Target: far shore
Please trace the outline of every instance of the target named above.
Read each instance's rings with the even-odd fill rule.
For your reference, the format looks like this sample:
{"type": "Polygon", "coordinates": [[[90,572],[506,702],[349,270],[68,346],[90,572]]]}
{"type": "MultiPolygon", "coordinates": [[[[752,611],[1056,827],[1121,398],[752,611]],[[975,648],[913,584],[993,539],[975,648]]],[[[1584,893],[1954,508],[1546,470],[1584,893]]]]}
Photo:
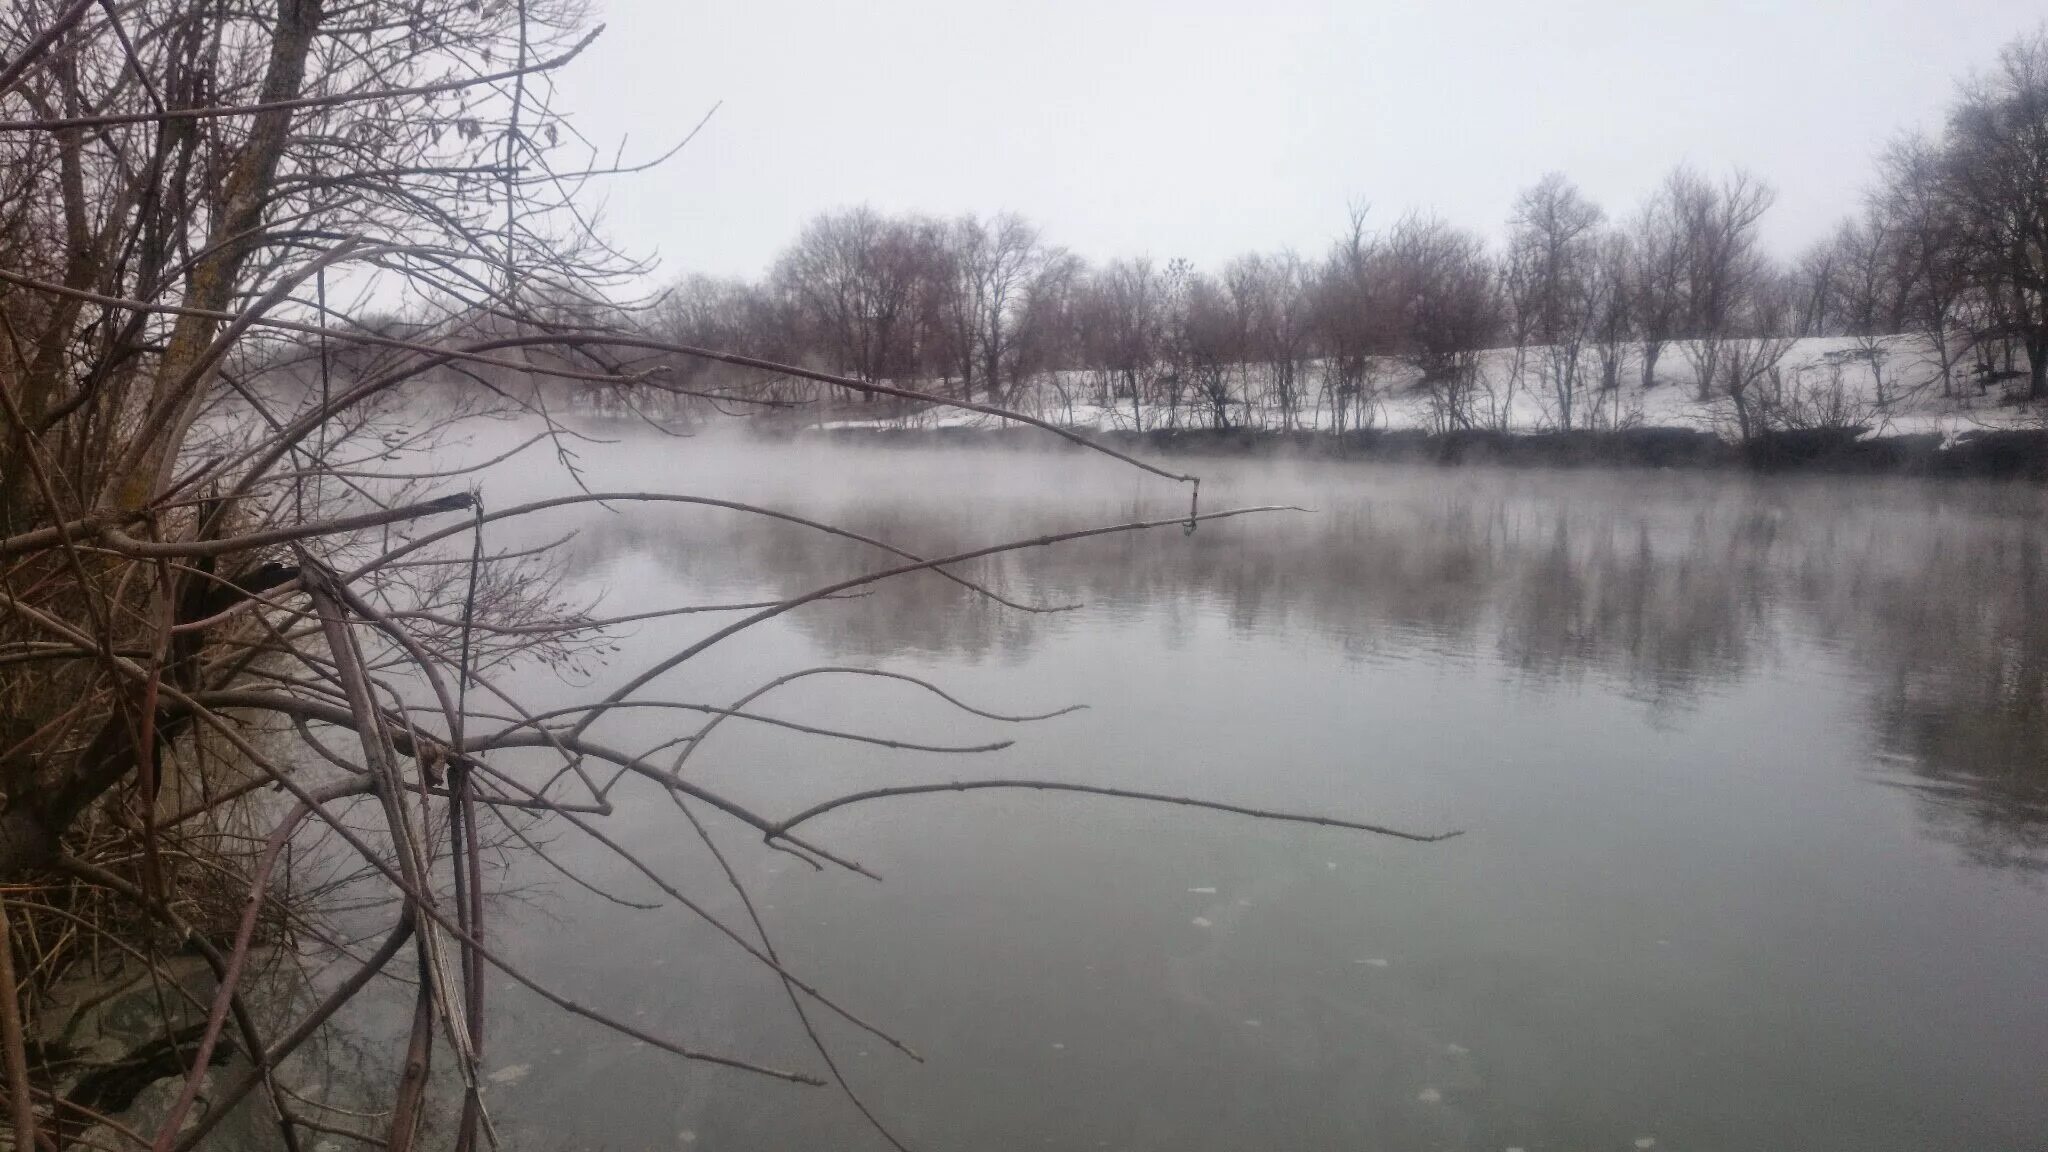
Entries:
{"type": "MultiPolygon", "coordinates": [[[[1123,449],[1210,455],[1360,459],[1441,465],[1484,464],[1553,467],[1634,467],[1955,477],[2048,481],[2048,429],[1983,429],[1947,436],[1931,433],[1871,434],[1857,427],[1772,431],[1738,443],[1704,430],[1676,427],[1635,427],[1617,430],[1530,432],[1467,430],[1437,433],[1411,429],[1374,429],[1342,433],[1261,429],[1075,430],[1092,440],[1123,449]]],[[[836,443],[887,446],[1046,447],[1055,443],[1044,431],[1027,427],[894,427],[873,425],[825,428],[792,426],[759,430],[768,435],[827,438],[836,443]]]]}

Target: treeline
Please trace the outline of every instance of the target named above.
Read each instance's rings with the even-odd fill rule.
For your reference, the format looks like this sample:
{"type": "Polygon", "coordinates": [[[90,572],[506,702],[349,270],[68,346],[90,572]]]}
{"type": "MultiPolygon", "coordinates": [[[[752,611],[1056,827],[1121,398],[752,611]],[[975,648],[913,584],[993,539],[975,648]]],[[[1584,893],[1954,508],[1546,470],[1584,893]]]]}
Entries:
{"type": "Polygon", "coordinates": [[[1027,385],[1114,409],[1139,428],[1183,423],[1354,426],[1370,418],[1372,401],[1395,380],[1419,389],[1438,428],[1505,426],[1518,387],[1539,401],[1551,424],[1568,430],[1620,419],[1603,401],[1626,382],[1683,379],[1701,400],[1725,399],[1745,434],[1785,395],[1780,370],[1792,339],[1815,336],[1863,336],[1864,376],[1879,394],[1939,386],[1943,394],[2023,379],[2027,398],[2048,398],[2048,29],[2013,41],[1993,71],[1963,87],[1939,138],[1903,137],[1881,157],[1866,204],[1831,237],[1790,262],[1774,258],[1758,241],[1774,190],[1743,171],[1716,178],[1679,166],[1633,212],[1613,217],[1560,174],[1548,175],[1517,197],[1502,245],[1428,214],[1411,214],[1376,232],[1362,209],[1322,255],[1247,253],[1214,270],[1141,258],[1089,264],[1016,215],[946,220],[854,208],[814,218],[759,283],[691,276],[676,287],[658,314],[663,336],[876,380],[911,381],[964,398],[1016,402],[1027,385]],[[1877,338],[1904,332],[1929,351],[1908,380],[1877,338]],[[1505,374],[1479,370],[1486,349],[1512,349],[1505,374]]]}

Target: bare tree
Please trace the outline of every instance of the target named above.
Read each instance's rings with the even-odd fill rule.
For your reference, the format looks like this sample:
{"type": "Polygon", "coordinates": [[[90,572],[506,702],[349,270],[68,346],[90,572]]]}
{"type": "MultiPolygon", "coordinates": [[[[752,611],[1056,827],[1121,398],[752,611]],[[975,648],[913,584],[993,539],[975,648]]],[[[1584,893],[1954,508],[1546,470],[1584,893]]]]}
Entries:
{"type": "Polygon", "coordinates": [[[1630,292],[1635,330],[1638,336],[1642,387],[1646,392],[1657,384],[1656,368],[1668,344],[1680,335],[1684,322],[1684,298],[1687,251],[1682,228],[1668,182],[1644,204],[1632,223],[1630,292]]]}
{"type": "Polygon", "coordinates": [[[1791,272],[1798,291],[1793,324],[1798,335],[1815,337],[1833,334],[1839,326],[1840,298],[1842,293],[1839,237],[1831,237],[1811,245],[1800,255],[1791,272]]]}
{"type": "Polygon", "coordinates": [[[1323,262],[1313,285],[1313,322],[1323,356],[1321,400],[1331,411],[1334,432],[1341,434],[1352,424],[1362,429],[1370,423],[1374,394],[1374,365],[1379,358],[1396,352],[1394,333],[1399,322],[1398,306],[1379,242],[1366,229],[1367,208],[1355,205],[1349,213],[1347,230],[1323,262]]]}
{"type": "Polygon", "coordinates": [[[1062,397],[1070,423],[1072,419],[1072,395],[1063,378],[1063,372],[1084,366],[1088,362],[1083,341],[1084,296],[1088,274],[1086,264],[1078,256],[1061,249],[1046,249],[1034,274],[1023,292],[1011,348],[1014,354],[1013,381],[1021,383],[1039,376],[1062,397]]]}
{"type": "Polygon", "coordinates": [[[1871,381],[1878,410],[1888,409],[1897,398],[1897,379],[1891,375],[1892,336],[1905,327],[1910,283],[1901,272],[1900,235],[1891,216],[1874,203],[1863,219],[1846,220],[1830,243],[1837,326],[1855,341],[1847,357],[1858,363],[1871,381]]]}
{"type": "Polygon", "coordinates": [[[1501,326],[1501,313],[1493,270],[1481,238],[1432,217],[1408,216],[1396,225],[1385,241],[1386,264],[1398,304],[1403,352],[1421,373],[1435,427],[1445,431],[1477,426],[1474,395],[1482,353],[1501,326]]]}
{"type": "Polygon", "coordinates": [[[784,294],[793,301],[819,344],[830,350],[830,367],[868,381],[881,379],[883,330],[890,325],[901,301],[887,298],[881,251],[887,222],[865,205],[842,213],[819,216],[808,223],[794,245],[778,262],[774,277],[784,294]]]}
{"type": "Polygon", "coordinates": [[[1694,371],[1698,400],[1707,401],[1719,372],[1718,361],[1734,335],[1742,309],[1766,273],[1756,245],[1758,223],[1775,198],[1771,189],[1746,173],[1737,170],[1716,187],[1688,168],[1680,167],[1667,179],[1665,192],[1683,255],[1683,350],[1694,371]]]}
{"type": "Polygon", "coordinates": [[[2048,26],[2013,41],[2002,52],[1997,70],[1968,84],[1960,105],[1952,112],[1944,138],[1946,198],[1956,214],[1971,273],[1991,298],[1987,312],[1998,323],[1994,333],[2024,347],[2028,361],[2028,397],[2048,399],[2048,26]]]}
{"type": "Polygon", "coordinates": [[[1837,326],[1853,336],[1880,335],[1898,330],[1904,323],[1896,273],[1896,235],[1889,217],[1874,212],[1861,219],[1852,218],[1843,222],[1832,241],[1833,289],[1837,326]]]}
{"type": "Polygon", "coordinates": [[[1599,388],[1611,404],[1610,427],[1620,424],[1621,374],[1634,328],[1634,297],[1631,290],[1636,259],[1630,234],[1619,229],[1610,229],[1600,237],[1594,269],[1591,341],[1599,368],[1599,388]]]}
{"type": "Polygon", "coordinates": [[[1889,221],[1896,237],[1898,288],[1904,299],[1905,327],[1918,334],[1932,354],[1944,397],[1955,394],[1955,370],[1968,348],[1959,330],[1962,310],[1970,285],[1969,259],[1963,244],[1963,223],[1946,193],[1942,156],[1925,137],[1909,136],[1894,143],[1880,160],[1880,183],[1875,205],[1889,221]]]}
{"type": "Polygon", "coordinates": [[[1166,289],[1163,279],[1148,258],[1114,261],[1091,277],[1086,313],[1091,359],[1111,378],[1116,395],[1129,400],[1134,428],[1145,429],[1143,398],[1158,368],[1166,309],[1166,289]]]}
{"type": "Polygon", "coordinates": [[[1167,262],[1160,276],[1162,302],[1156,347],[1158,362],[1154,383],[1154,405],[1165,409],[1164,428],[1177,430],[1181,425],[1183,405],[1193,403],[1190,393],[1196,386],[1196,359],[1198,352],[1194,319],[1194,299],[1201,279],[1189,260],[1177,256],[1167,262]]]}
{"type": "Polygon", "coordinates": [[[1781,366],[1797,340],[1790,332],[1790,317],[1795,289],[1789,279],[1781,277],[1770,281],[1749,283],[1724,325],[1730,334],[1721,338],[1710,364],[1718,375],[1713,383],[1730,402],[1738,435],[1747,441],[1769,431],[1797,396],[1788,396],[1781,366]]]}
{"type": "Polygon", "coordinates": [[[941,249],[939,225],[919,218],[891,219],[863,206],[814,218],[778,262],[774,276],[784,295],[796,305],[832,367],[866,382],[916,378],[923,367],[919,336],[936,326],[938,296],[931,291],[941,249]]]}
{"type": "Polygon", "coordinates": [[[1254,369],[1263,365],[1269,378],[1272,365],[1277,286],[1263,255],[1252,252],[1232,260],[1224,269],[1221,282],[1228,299],[1231,369],[1237,377],[1236,392],[1242,411],[1242,423],[1249,428],[1256,423],[1255,412],[1264,407],[1258,400],[1264,381],[1254,382],[1254,369]]]}
{"type": "Polygon", "coordinates": [[[1228,429],[1235,395],[1232,388],[1233,368],[1241,348],[1227,290],[1206,274],[1190,272],[1180,289],[1173,315],[1175,369],[1193,389],[1195,403],[1202,405],[1211,428],[1228,429]]]}
{"type": "Polygon", "coordinates": [[[1585,346],[1593,337],[1602,309],[1600,231],[1605,215],[1560,173],[1551,173],[1520,195],[1510,219],[1505,281],[1519,344],[1533,342],[1551,410],[1562,430],[1571,431],[1579,415],[1585,346]]]}
{"type": "MultiPolygon", "coordinates": [[[[980,366],[983,387],[993,402],[1003,402],[1004,380],[1015,361],[1012,340],[1023,296],[1044,256],[1037,229],[1021,217],[1007,212],[986,225],[970,215],[955,223],[953,234],[961,296],[971,304],[967,310],[973,318],[971,350],[980,366]]],[[[967,398],[972,399],[971,381],[963,374],[967,398]]]]}

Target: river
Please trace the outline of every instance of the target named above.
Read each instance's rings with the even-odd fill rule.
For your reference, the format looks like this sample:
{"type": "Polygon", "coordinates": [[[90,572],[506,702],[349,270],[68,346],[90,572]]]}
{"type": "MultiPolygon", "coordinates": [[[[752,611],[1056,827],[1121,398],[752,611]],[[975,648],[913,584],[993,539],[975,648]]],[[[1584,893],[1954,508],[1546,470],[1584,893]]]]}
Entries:
{"type": "MultiPolygon", "coordinates": [[[[914,1149],[1831,1149],[2026,1148],[2048,1130],[2048,570],[2042,489],[1969,483],[1613,471],[1554,472],[1202,459],[1202,508],[1273,502],[1310,508],[1008,554],[961,570],[1013,600],[1077,609],[1024,614],[927,573],[803,608],[720,645],[659,681],[649,695],[713,703],[807,665],[857,665],[915,674],[988,711],[1085,710],[1022,725],[983,720],[903,682],[821,674],[789,685],[752,706],[772,716],[914,742],[1016,744],[977,756],[891,749],[734,720],[719,727],[688,764],[692,778],[777,816],[838,793],[891,784],[1006,776],[1095,783],[1465,835],[1431,844],[1071,793],[980,792],[877,801],[821,817],[807,833],[883,878],[813,870],[705,811],[789,966],[925,1055],[919,1065],[824,1012],[819,1030],[868,1106],[914,1149]]],[[[591,489],[655,489],[761,502],[937,554],[1049,531],[1185,511],[1177,486],[1080,452],[905,450],[657,436],[616,425],[578,461],[591,489]]],[[[554,1148],[885,1149],[843,1096],[683,1062],[493,985],[491,1106],[520,1145],[554,1148]]],[[[777,981],[673,904],[647,911],[605,901],[527,860],[495,905],[494,938],[569,995],[700,1047],[821,1072],[777,981]]],[[[492,548],[532,546],[566,533],[562,593],[612,612],[779,597],[887,563],[869,546],[726,511],[626,505],[563,511],[494,527],[492,548]]],[[[608,830],[722,916],[746,920],[717,866],[664,795],[626,782],[608,830]]],[[[568,676],[528,668],[511,683],[542,706],[603,689],[731,618],[687,616],[630,626],[568,676]]],[[[597,887],[645,903],[662,894],[607,852],[563,830],[555,854],[597,887]]],[[[571,489],[534,449],[481,481],[491,507],[571,489]]],[[[608,743],[644,747],[695,729],[703,717],[634,710],[598,725],[608,743]]]]}

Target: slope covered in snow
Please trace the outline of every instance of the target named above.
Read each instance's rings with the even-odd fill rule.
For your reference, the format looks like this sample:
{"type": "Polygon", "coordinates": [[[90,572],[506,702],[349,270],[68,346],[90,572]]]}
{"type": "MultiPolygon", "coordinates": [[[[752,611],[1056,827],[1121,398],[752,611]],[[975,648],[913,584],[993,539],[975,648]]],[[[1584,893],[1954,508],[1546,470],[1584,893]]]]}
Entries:
{"type": "MultiPolygon", "coordinates": [[[[1436,431],[1470,428],[1531,433],[1564,429],[1678,427],[1739,438],[1743,424],[1735,398],[1718,381],[1703,399],[1698,385],[1699,365],[1712,349],[1675,341],[1661,351],[1651,387],[1643,387],[1640,346],[1621,348],[1615,389],[1599,388],[1600,364],[1591,349],[1582,355],[1577,386],[1562,389],[1548,348],[1498,349],[1481,354],[1467,384],[1461,387],[1427,381],[1413,364],[1389,358],[1371,362],[1359,391],[1338,410],[1322,361],[1297,365],[1294,406],[1285,405],[1272,365],[1233,365],[1180,381],[1163,369],[1145,376],[1136,404],[1119,376],[1090,369],[1041,375],[1011,390],[1007,406],[1062,425],[1101,431],[1228,428],[1279,431],[1382,429],[1436,431]]],[[[1752,429],[1857,428],[1867,436],[1938,434],[1946,440],[1972,430],[2042,426],[2044,412],[2020,396],[2025,380],[1991,383],[1978,376],[1970,359],[1956,365],[1945,387],[1938,359],[1922,337],[1817,337],[1789,342],[1771,370],[1760,372],[1744,393],[1752,429]]],[[[816,426],[827,428],[946,428],[995,426],[997,418],[942,407],[894,408],[880,415],[867,405],[817,412],[816,426]]],[[[1755,355],[1760,344],[1742,342],[1738,350],[1755,355]]]]}

